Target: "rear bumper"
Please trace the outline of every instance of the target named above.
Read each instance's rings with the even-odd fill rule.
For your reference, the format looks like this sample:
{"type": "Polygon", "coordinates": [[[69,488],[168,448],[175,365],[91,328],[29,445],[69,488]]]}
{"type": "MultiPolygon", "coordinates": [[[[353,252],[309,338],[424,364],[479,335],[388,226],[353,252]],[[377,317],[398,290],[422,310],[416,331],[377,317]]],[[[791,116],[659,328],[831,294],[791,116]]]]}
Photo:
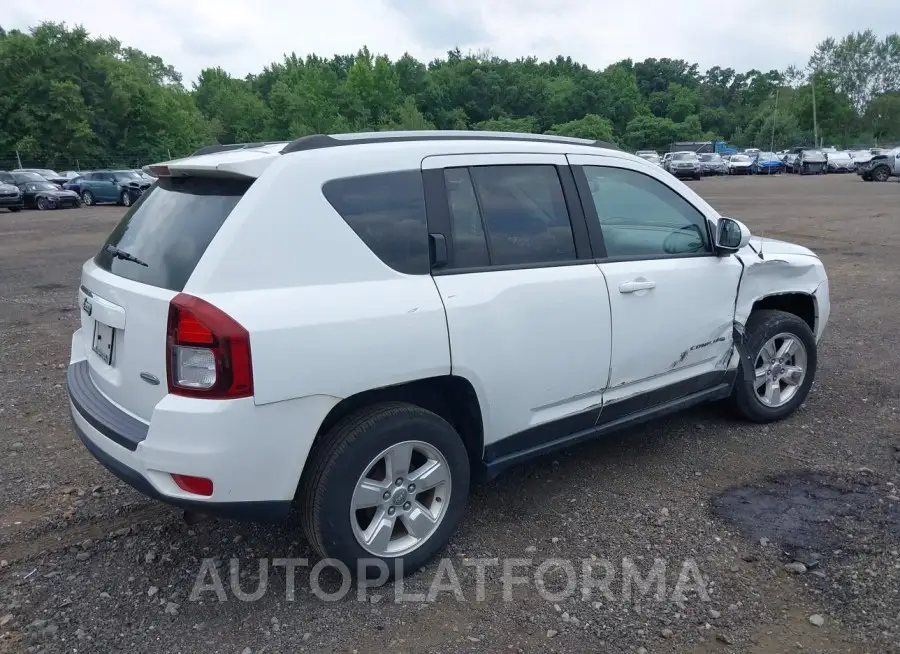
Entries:
{"type": "Polygon", "coordinates": [[[67,388],[73,425],[80,439],[95,458],[115,475],[145,495],[179,507],[213,515],[252,520],[272,520],[286,517],[292,506],[298,483],[315,436],[322,421],[339,400],[326,396],[317,396],[257,406],[251,398],[235,400],[205,400],[167,395],[156,406],[148,423],[126,411],[100,391],[94,383],[89,362],[85,359],[82,333],[79,329],[73,336],[72,355],[67,377],[67,388]],[[213,495],[206,497],[186,492],[175,484],[171,474],[189,475],[213,480],[213,495]]]}
{"type": "Polygon", "coordinates": [[[73,424],[76,432],[86,448],[95,458],[100,463],[115,476],[143,494],[153,499],[159,500],[183,509],[230,519],[249,521],[273,522],[283,520],[290,514],[291,501],[231,502],[216,502],[194,501],[182,498],[167,496],[159,492],[146,477],[106,452],[93,441],[75,419],[73,414],[73,424]]]}

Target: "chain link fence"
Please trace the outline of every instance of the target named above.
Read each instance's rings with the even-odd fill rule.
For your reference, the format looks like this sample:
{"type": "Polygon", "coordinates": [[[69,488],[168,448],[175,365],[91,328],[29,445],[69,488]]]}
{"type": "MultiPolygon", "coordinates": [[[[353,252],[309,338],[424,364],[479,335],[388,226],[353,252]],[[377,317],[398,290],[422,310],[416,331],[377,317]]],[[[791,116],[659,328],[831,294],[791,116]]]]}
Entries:
{"type": "Polygon", "coordinates": [[[70,171],[82,173],[97,170],[114,170],[137,169],[164,160],[186,155],[191,153],[178,153],[172,152],[171,156],[158,159],[150,160],[144,154],[124,153],[116,153],[88,159],[69,159],[60,157],[49,160],[38,159],[14,152],[0,152],[0,171],[8,171],[21,168],[51,169],[57,172],[62,173],[70,171]]]}

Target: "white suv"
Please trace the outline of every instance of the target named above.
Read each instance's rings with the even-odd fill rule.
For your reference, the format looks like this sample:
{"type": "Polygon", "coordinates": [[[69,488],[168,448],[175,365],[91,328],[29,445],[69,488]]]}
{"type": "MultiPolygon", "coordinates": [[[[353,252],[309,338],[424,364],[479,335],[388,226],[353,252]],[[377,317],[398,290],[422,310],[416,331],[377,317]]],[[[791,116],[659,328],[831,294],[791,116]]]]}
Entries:
{"type": "Polygon", "coordinates": [[[84,264],[79,295],[82,325],[73,338],[67,385],[75,428],[88,450],[115,474],[151,497],[206,514],[280,519],[296,504],[309,539],[319,553],[348,563],[402,561],[406,572],[421,566],[448,541],[463,513],[472,480],[487,480],[520,461],[696,404],[731,397],[743,417],[762,422],[784,418],[804,401],[816,372],[817,344],[829,316],[828,282],[821,261],[806,248],[772,240],[754,242],[742,223],[721,216],[693,191],[652,163],[602,143],[566,138],[482,132],[386,132],[302,138],[290,143],[207,148],[203,153],[147,168],[158,180],[126,214],[95,257],[84,264]]]}

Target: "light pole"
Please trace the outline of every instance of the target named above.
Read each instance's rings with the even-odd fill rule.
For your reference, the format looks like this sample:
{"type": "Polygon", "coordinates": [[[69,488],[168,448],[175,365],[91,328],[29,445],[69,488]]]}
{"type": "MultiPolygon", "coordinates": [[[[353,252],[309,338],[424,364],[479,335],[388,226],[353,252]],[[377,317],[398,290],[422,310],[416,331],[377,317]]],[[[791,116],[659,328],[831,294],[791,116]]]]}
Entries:
{"type": "Polygon", "coordinates": [[[778,95],[779,95],[780,87],[776,88],[775,102],[773,114],[773,121],[771,137],[770,146],[770,151],[774,152],[774,142],[775,132],[777,117],[778,95]]]}
{"type": "Polygon", "coordinates": [[[814,139],[814,147],[819,148],[819,141],[817,123],[817,109],[816,104],[815,81],[815,70],[813,70],[811,77],[812,100],[814,139]]]}

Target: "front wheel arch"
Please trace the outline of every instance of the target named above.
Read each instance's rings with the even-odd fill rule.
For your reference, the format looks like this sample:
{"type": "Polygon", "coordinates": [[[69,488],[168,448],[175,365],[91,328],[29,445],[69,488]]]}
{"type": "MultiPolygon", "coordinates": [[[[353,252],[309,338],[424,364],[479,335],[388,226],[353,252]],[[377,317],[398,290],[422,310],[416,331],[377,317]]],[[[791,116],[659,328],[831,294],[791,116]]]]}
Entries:
{"type": "Polygon", "coordinates": [[[757,299],[753,304],[750,313],[751,317],[755,312],[766,310],[776,310],[795,315],[806,323],[815,335],[817,329],[818,311],[815,298],[811,294],[798,292],[787,293],[767,296],[757,299]]]}
{"type": "Polygon", "coordinates": [[[890,177],[890,170],[887,165],[882,165],[872,169],[871,176],[874,181],[882,182],[887,181],[890,177]]]}

